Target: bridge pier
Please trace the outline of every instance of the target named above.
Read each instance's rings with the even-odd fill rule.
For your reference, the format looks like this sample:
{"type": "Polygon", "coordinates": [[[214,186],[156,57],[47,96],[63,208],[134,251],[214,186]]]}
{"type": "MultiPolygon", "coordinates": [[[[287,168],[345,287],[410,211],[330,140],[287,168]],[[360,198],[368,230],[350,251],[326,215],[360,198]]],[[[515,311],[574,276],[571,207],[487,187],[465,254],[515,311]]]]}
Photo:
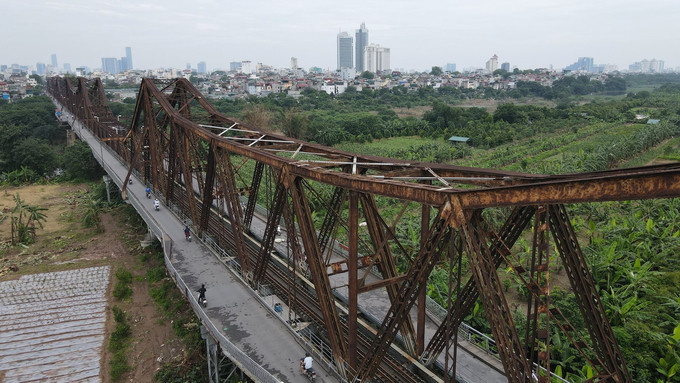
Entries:
{"type": "Polygon", "coordinates": [[[215,342],[215,341],[205,327],[201,325],[201,337],[206,341],[206,355],[209,383],[224,383],[229,382],[234,374],[239,374],[239,381],[244,382],[251,380],[226,356],[222,353],[218,343],[215,342]]]}

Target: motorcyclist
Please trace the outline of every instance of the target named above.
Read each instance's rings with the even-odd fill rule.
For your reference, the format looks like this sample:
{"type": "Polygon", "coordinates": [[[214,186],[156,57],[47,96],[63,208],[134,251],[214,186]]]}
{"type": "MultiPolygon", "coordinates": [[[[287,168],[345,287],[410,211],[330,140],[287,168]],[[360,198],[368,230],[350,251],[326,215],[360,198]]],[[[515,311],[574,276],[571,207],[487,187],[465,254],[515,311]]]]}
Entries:
{"type": "Polygon", "coordinates": [[[190,235],[190,229],[188,225],[185,225],[184,232],[186,238],[187,236],[187,239],[190,235]]]}
{"type": "Polygon", "coordinates": [[[202,287],[197,290],[196,290],[199,294],[199,299],[198,297],[199,302],[205,299],[205,294],[207,290],[204,285],[203,283],[201,286],[202,287]]]}
{"type": "Polygon", "coordinates": [[[154,208],[157,210],[159,210],[160,206],[160,204],[157,198],[156,200],[155,198],[154,203],[154,208]]]}
{"type": "Polygon", "coordinates": [[[308,370],[312,369],[313,361],[313,360],[310,354],[308,352],[305,354],[305,358],[301,359],[301,369],[305,372],[308,370]]]}
{"type": "Polygon", "coordinates": [[[151,191],[150,187],[146,187],[146,190],[145,188],[147,199],[150,195],[151,191]]]}

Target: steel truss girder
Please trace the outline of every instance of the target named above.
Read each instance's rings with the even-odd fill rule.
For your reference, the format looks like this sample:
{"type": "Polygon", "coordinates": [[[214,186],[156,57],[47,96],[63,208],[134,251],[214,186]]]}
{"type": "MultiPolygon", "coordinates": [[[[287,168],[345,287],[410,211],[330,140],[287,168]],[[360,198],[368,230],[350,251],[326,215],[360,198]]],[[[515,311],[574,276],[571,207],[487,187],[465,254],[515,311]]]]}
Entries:
{"type": "Polygon", "coordinates": [[[329,278],[325,272],[325,267],[319,247],[309,205],[304,190],[303,179],[288,175],[283,181],[291,193],[295,214],[298,220],[299,231],[303,244],[315,289],[317,294],[320,310],[323,316],[332,350],[334,354],[336,368],[341,375],[345,375],[344,363],[347,358],[347,349],[343,337],[343,330],[336,306],[329,278]]]}
{"type": "MultiPolygon", "coordinates": [[[[474,278],[470,278],[462,289],[457,299],[459,310],[458,312],[451,302],[447,311],[447,315],[431,339],[421,359],[428,365],[432,363],[445,347],[449,339],[446,335],[446,328],[450,327],[457,330],[463,320],[472,310],[479,296],[479,292],[474,278]]],[[[516,207],[507,219],[492,243],[489,248],[490,253],[496,270],[504,260],[501,254],[508,253],[512,247],[529,223],[536,208],[530,206],[516,207]]]]}
{"type": "Polygon", "coordinates": [[[389,309],[366,355],[357,372],[357,378],[366,381],[372,378],[378,366],[397,334],[400,324],[405,320],[418,297],[418,292],[436,264],[442,249],[445,248],[451,234],[450,226],[458,226],[461,212],[451,211],[456,209],[460,209],[460,205],[447,204],[439,209],[438,214],[429,229],[426,239],[408,271],[407,275],[399,288],[398,299],[389,309]]]}
{"type": "MultiPolygon", "coordinates": [[[[212,190],[219,196],[238,196],[235,178],[225,176],[235,169],[226,156],[219,159],[202,147],[206,143],[227,153],[255,161],[257,168],[287,169],[289,180],[324,183],[343,196],[352,191],[369,196],[385,196],[440,208],[454,199],[458,213],[496,206],[513,206],[525,216],[533,217],[537,205],[549,205],[549,226],[566,268],[594,345],[592,363],[601,379],[630,380],[581,253],[563,208],[562,203],[680,197],[680,165],[675,164],[568,175],[535,175],[404,161],[357,155],[264,132],[221,114],[186,80],[167,81],[160,90],[157,82],[143,79],[130,131],[125,137],[119,137],[104,123],[113,118],[99,80],[49,78],[47,89],[89,129],[130,164],[130,173],[134,168],[143,172],[142,153],[147,153],[148,176],[169,201],[179,201],[182,182],[187,190],[183,207],[195,221],[203,221],[214,200],[212,190]],[[323,163],[280,156],[279,152],[287,150],[324,156],[323,163]],[[397,177],[430,180],[431,184],[402,181],[397,177]],[[211,160],[215,162],[214,181],[208,179],[213,167],[211,160]],[[232,138],[221,135],[234,127],[232,138]],[[194,181],[197,185],[197,197],[193,192],[194,181]],[[208,114],[202,124],[196,120],[208,114]],[[202,108],[199,114],[193,112],[194,107],[202,108]],[[217,170],[226,163],[230,169],[217,170]],[[457,185],[471,185],[465,189],[457,185]]],[[[300,231],[315,287],[324,322],[340,364],[346,356],[343,349],[342,329],[335,311],[323,259],[324,249],[341,213],[342,199],[338,203],[335,216],[316,239],[309,218],[309,204],[292,198],[296,218],[307,222],[300,231]]],[[[477,221],[457,218],[455,226],[467,222],[470,234],[467,242],[481,243],[477,257],[486,275],[494,272],[526,225],[523,218],[511,218],[514,228],[504,229],[487,245],[481,234],[492,234],[477,221]]],[[[477,299],[476,283],[472,277],[461,290],[457,308],[448,312],[444,328],[455,328],[477,299]]],[[[441,327],[422,355],[429,361],[447,345],[450,335],[439,335],[441,327]]],[[[393,341],[392,332],[400,329],[403,323],[388,316],[380,328],[390,328],[377,339],[393,341]]],[[[506,344],[514,350],[514,338],[506,332],[509,322],[503,322],[504,311],[491,313],[499,319],[492,325],[506,334],[506,344]]],[[[400,294],[390,313],[405,314],[404,305],[411,304],[411,295],[415,290],[408,289],[408,300],[400,294]]],[[[289,239],[297,239],[294,217],[283,209],[289,239]]],[[[249,208],[254,208],[261,176],[251,180],[249,208]]],[[[406,274],[381,282],[385,285],[400,283],[399,294],[407,281],[398,279],[415,274],[413,267],[406,274]]],[[[560,324],[559,310],[551,308],[549,320],[564,331],[570,327],[560,324]]],[[[230,217],[241,217],[236,197],[231,203],[230,217]]],[[[517,365],[511,360],[510,374],[523,369],[523,362],[517,365]]],[[[486,293],[485,303],[497,293],[493,284],[486,293]]],[[[301,185],[292,192],[304,198],[301,185]]],[[[380,250],[384,239],[372,246],[380,250]]],[[[212,226],[223,222],[210,218],[212,226]]],[[[432,243],[425,242],[419,254],[432,243]]],[[[534,273],[528,280],[535,281],[539,278],[534,273]]],[[[301,255],[299,243],[296,251],[301,255]]]]}
{"type": "MultiPolygon", "coordinates": [[[[371,241],[374,246],[374,252],[378,259],[377,266],[383,278],[387,280],[395,278],[399,276],[394,258],[388,243],[387,232],[388,228],[384,228],[379,213],[376,203],[372,195],[359,194],[371,241]]],[[[407,352],[413,356],[416,354],[416,346],[415,329],[411,320],[410,316],[406,316],[399,326],[407,352]]],[[[393,305],[399,300],[399,295],[398,287],[394,284],[388,284],[386,288],[390,300],[393,305]]]]}
{"type": "Polygon", "coordinates": [[[287,177],[287,172],[285,167],[279,173],[278,180],[273,198],[273,208],[268,218],[258,257],[257,263],[253,271],[253,283],[255,284],[261,281],[266,271],[271,256],[271,252],[273,248],[277,230],[284,207],[288,202],[288,193],[287,189],[284,185],[284,181],[287,177]]]}
{"type": "Polygon", "coordinates": [[[584,257],[582,253],[566,210],[565,205],[550,205],[548,209],[550,229],[561,257],[563,265],[569,278],[572,289],[574,293],[598,359],[599,366],[590,361],[593,366],[599,373],[599,377],[606,379],[610,377],[614,382],[630,382],[631,378],[629,374],[621,352],[614,336],[612,328],[606,316],[605,311],[584,257]]]}
{"type": "Polygon", "coordinates": [[[250,226],[251,226],[256,204],[260,186],[263,174],[264,164],[261,162],[256,162],[254,170],[246,208],[244,218],[244,229],[246,232],[250,232],[250,226]]]}
{"type": "Polygon", "coordinates": [[[514,324],[510,310],[504,297],[502,286],[496,271],[496,267],[486,242],[486,234],[481,224],[481,211],[477,210],[472,214],[472,218],[460,227],[462,237],[464,241],[466,255],[483,303],[488,320],[491,326],[508,381],[512,383],[522,383],[530,378],[530,368],[514,324]]]}

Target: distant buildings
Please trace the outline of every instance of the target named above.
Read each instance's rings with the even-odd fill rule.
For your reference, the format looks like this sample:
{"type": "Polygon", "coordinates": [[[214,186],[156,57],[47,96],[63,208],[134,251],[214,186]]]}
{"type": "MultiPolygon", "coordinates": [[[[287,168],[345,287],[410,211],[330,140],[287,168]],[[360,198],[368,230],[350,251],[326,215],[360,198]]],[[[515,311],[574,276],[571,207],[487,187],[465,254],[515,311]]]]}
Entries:
{"type": "Polygon", "coordinates": [[[241,67],[240,69],[242,73],[244,73],[248,74],[252,73],[251,62],[252,61],[246,60],[245,60],[241,62],[241,67]]]}
{"type": "Polygon", "coordinates": [[[368,45],[368,29],[366,29],[365,25],[366,24],[362,22],[360,29],[357,29],[355,35],[355,48],[356,56],[355,54],[356,69],[359,73],[367,70],[364,65],[365,63],[365,49],[368,45]]]}
{"type": "Polygon", "coordinates": [[[634,64],[629,65],[629,71],[633,72],[648,73],[659,73],[664,71],[664,64],[665,64],[663,60],[658,60],[654,59],[650,60],[645,59],[641,61],[633,63],[634,64]]]}
{"type": "Polygon", "coordinates": [[[501,64],[501,69],[505,70],[506,72],[510,72],[510,64],[509,62],[505,62],[501,64]]]}
{"type": "Polygon", "coordinates": [[[454,63],[447,63],[445,69],[445,71],[451,73],[456,72],[456,64],[454,63]]]}
{"type": "Polygon", "coordinates": [[[111,74],[115,74],[127,71],[133,69],[132,64],[132,56],[130,47],[126,47],[126,56],[119,58],[121,59],[111,58],[102,58],[102,70],[107,73],[111,74]]]}
{"type": "Polygon", "coordinates": [[[492,73],[499,68],[498,58],[496,54],[494,54],[486,63],[486,70],[492,73]]]}
{"type": "Polygon", "coordinates": [[[385,71],[390,69],[390,48],[381,47],[377,44],[371,44],[365,48],[364,53],[364,70],[375,73],[381,71],[385,71]]]}
{"type": "Polygon", "coordinates": [[[295,57],[291,57],[290,62],[290,69],[295,71],[296,70],[298,69],[298,59],[295,57]]]}
{"type": "Polygon", "coordinates": [[[241,69],[242,62],[230,62],[230,71],[237,72],[239,72],[241,69]]]}
{"type": "Polygon", "coordinates": [[[206,74],[207,72],[207,66],[206,62],[202,61],[197,64],[197,73],[200,74],[206,74]]]}
{"type": "Polygon", "coordinates": [[[53,68],[53,70],[58,71],[58,67],[57,56],[56,54],[52,54],[51,57],[51,64],[53,68]]]}
{"type": "Polygon", "coordinates": [[[574,71],[579,71],[592,72],[594,65],[594,59],[591,57],[579,57],[576,62],[564,68],[565,70],[574,71]]]}
{"type": "Polygon", "coordinates": [[[351,36],[346,32],[342,32],[337,35],[337,69],[340,70],[343,68],[354,68],[353,61],[354,63],[353,48],[353,40],[351,36]]]}
{"type": "Polygon", "coordinates": [[[119,61],[115,58],[111,57],[112,58],[102,58],[102,71],[107,73],[114,74],[118,73],[118,66],[117,61],[119,61]]]}
{"type": "Polygon", "coordinates": [[[46,73],[46,64],[42,63],[37,63],[36,66],[37,71],[36,69],[37,74],[41,75],[45,75],[46,73]]]}

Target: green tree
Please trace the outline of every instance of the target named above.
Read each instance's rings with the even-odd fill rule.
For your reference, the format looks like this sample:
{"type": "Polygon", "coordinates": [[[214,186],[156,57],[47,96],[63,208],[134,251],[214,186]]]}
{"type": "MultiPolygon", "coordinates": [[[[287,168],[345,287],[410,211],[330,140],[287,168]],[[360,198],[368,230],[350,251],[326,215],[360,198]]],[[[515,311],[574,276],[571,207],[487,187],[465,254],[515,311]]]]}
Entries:
{"type": "Polygon", "coordinates": [[[434,76],[438,76],[442,74],[443,72],[441,67],[437,66],[433,66],[431,70],[430,74],[434,76]]]}
{"type": "Polygon", "coordinates": [[[11,158],[8,162],[9,169],[17,169],[23,166],[33,170],[42,176],[52,172],[56,169],[57,157],[53,149],[46,140],[30,137],[23,140],[19,141],[11,151],[11,158]]]}
{"type": "Polygon", "coordinates": [[[281,111],[279,115],[279,123],[283,134],[292,138],[301,139],[305,135],[309,122],[307,117],[294,109],[283,111],[281,111]]]}
{"type": "Polygon", "coordinates": [[[63,154],[61,164],[65,173],[64,175],[66,179],[96,180],[103,175],[103,171],[101,167],[94,157],[91,149],[88,144],[81,141],[76,141],[73,145],[66,148],[63,154]]]}
{"type": "Polygon", "coordinates": [[[33,79],[37,82],[38,85],[44,85],[44,81],[42,77],[40,75],[36,74],[32,74],[32,75],[28,76],[33,79]]]}
{"type": "MultiPolygon", "coordinates": [[[[21,243],[28,244],[35,242],[36,232],[37,228],[43,228],[42,221],[45,221],[47,217],[43,212],[46,208],[26,204],[18,193],[14,196],[15,206],[11,212],[10,218],[11,222],[11,240],[14,245],[21,243]]],[[[4,221],[9,216],[0,213],[0,222],[4,221]]]]}
{"type": "Polygon", "coordinates": [[[375,75],[375,74],[369,71],[365,71],[361,73],[360,77],[366,79],[374,79],[375,75]]]}

